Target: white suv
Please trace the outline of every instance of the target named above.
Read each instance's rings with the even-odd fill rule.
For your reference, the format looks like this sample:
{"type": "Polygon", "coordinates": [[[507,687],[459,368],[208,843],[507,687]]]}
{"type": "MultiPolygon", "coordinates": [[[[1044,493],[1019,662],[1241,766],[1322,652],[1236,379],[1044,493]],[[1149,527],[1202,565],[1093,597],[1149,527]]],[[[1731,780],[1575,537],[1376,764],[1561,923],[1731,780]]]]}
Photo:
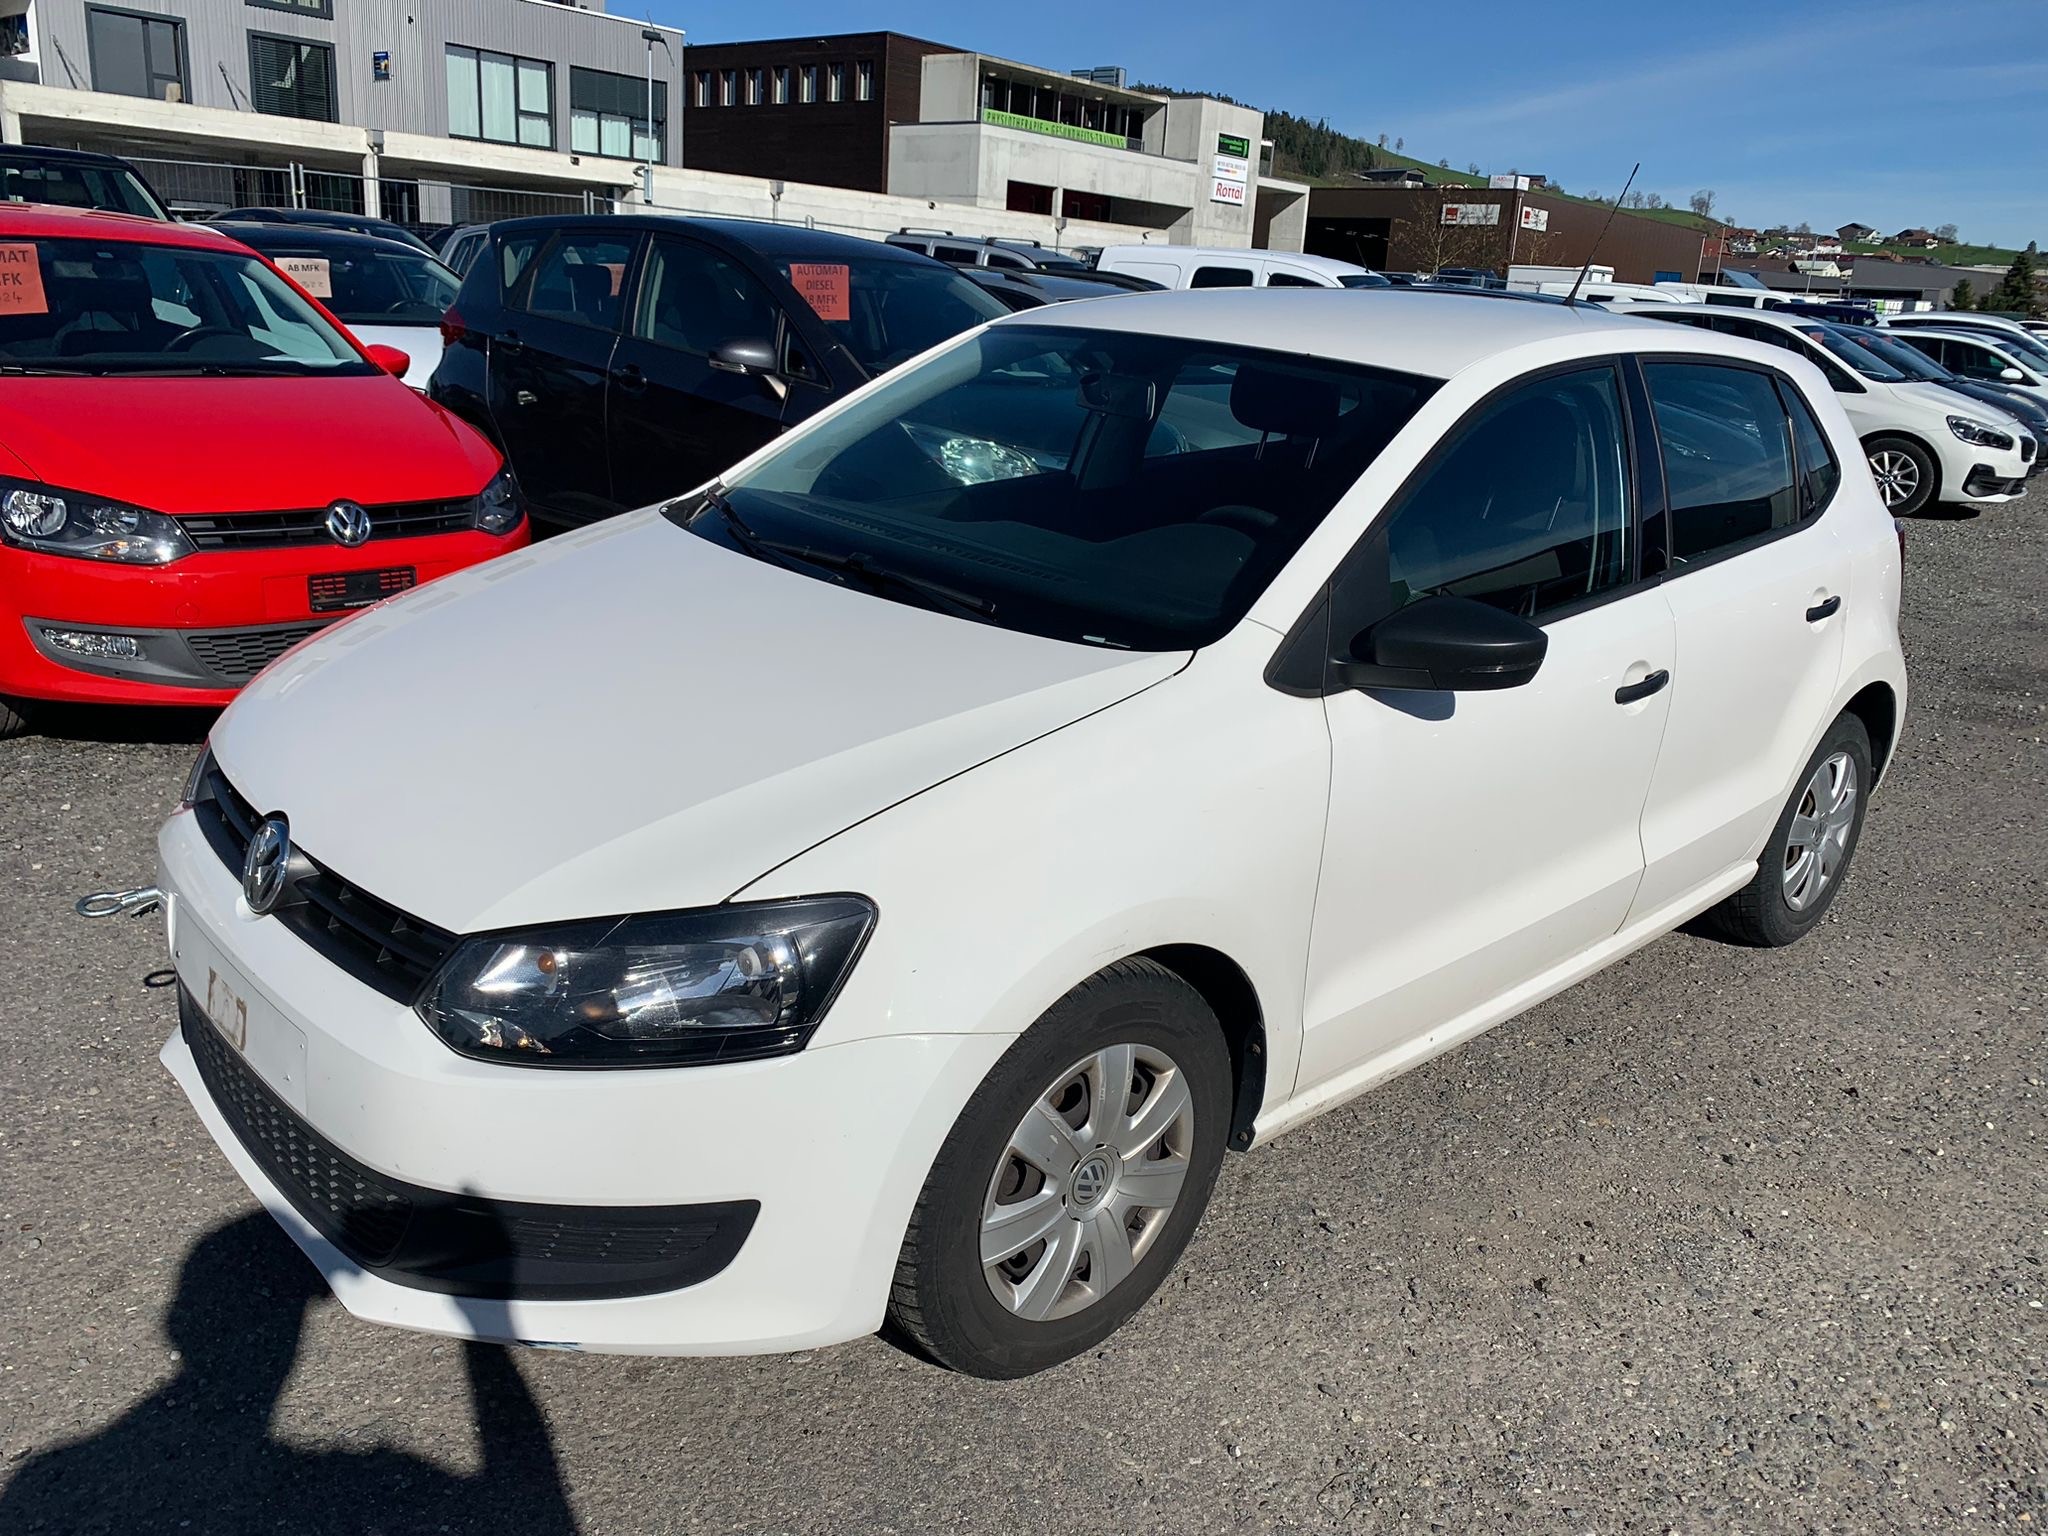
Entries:
{"type": "MultiPolygon", "coordinates": [[[[1889,510],[1900,517],[1916,514],[1934,502],[2003,502],[2023,494],[2038,444],[2018,419],[1973,397],[1909,376],[1875,353],[1840,335],[1828,322],[1776,313],[1731,312],[1699,305],[1654,306],[1634,304],[1621,311],[1631,316],[1673,322],[1774,346],[1804,357],[1823,373],[1862,443],[1875,480],[1889,510]]],[[[1899,332],[1900,339],[1923,346],[1919,333],[1899,332]]]]}
{"type": "Polygon", "coordinates": [[[808,1348],[890,1327],[941,1362],[987,1376],[1024,1375],[1097,1345],[1158,1286],[1189,1240],[1227,1149],[1246,1150],[1531,1006],[1702,913],[1737,942],[1780,946],[1812,930],[1840,890],[1904,714],[1899,543],[1833,392],[1794,354],[1559,306],[1388,292],[1112,297],[970,332],[849,397],[695,494],[499,560],[349,618],[271,667],[223,716],[159,847],[181,1019],[162,1056],[230,1161],[358,1316],[448,1334],[615,1351],[718,1353],[808,1348]]]}

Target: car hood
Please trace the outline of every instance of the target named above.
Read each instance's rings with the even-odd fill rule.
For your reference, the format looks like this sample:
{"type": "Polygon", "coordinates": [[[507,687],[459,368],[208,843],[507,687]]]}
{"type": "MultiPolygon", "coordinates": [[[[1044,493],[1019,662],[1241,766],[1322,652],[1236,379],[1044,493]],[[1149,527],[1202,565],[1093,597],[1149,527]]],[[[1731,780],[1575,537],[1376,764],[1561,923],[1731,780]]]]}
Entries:
{"type": "Polygon", "coordinates": [[[1970,415],[1979,420],[1990,419],[1993,425],[2009,419],[2011,414],[1980,400],[1933,381],[1914,380],[1892,386],[1895,395],[1903,396],[1915,404],[1947,414],[1970,415]]]}
{"type": "Polygon", "coordinates": [[[287,815],[294,843],[365,891],[454,932],[718,903],[793,855],[923,789],[1172,676],[1188,653],[1131,653],[1048,640],[893,602],[748,558],[643,512],[505,556],[359,614],[280,660],[251,685],[215,726],[212,750],[230,782],[262,812],[287,815]]]}
{"type": "Polygon", "coordinates": [[[225,513],[318,507],[345,497],[368,505],[473,496],[497,469],[499,456],[475,430],[386,374],[328,378],[9,378],[0,392],[0,444],[47,484],[124,500],[167,513],[225,513]]]}

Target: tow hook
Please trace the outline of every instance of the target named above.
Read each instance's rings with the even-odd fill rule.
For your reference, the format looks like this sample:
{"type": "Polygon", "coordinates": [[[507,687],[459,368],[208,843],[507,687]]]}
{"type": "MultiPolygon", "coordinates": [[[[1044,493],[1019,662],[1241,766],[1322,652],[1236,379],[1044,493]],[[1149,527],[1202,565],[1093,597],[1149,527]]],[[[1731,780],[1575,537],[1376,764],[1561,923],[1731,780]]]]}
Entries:
{"type": "Polygon", "coordinates": [[[124,913],[138,917],[158,909],[162,904],[162,892],[158,887],[150,886],[121,891],[96,892],[80,898],[75,904],[76,914],[86,918],[106,918],[124,913]]]}

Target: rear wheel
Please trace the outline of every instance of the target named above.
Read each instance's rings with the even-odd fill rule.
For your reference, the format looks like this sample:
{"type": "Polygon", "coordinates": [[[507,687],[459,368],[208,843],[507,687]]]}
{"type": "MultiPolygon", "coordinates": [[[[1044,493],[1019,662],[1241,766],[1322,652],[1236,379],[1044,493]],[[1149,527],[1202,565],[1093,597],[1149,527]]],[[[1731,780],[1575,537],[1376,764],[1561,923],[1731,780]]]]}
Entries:
{"type": "Polygon", "coordinates": [[[1867,729],[1854,715],[1838,718],[1809,761],[1767,844],[1752,882],[1706,914],[1711,927],[1739,943],[1771,947],[1792,944],[1818,923],[1843,883],[1859,838],[1874,772],[1867,729]]]}
{"type": "Polygon", "coordinates": [[[1220,1026],[1201,996],[1173,973],[1149,960],[1119,961],[1067,994],[1013,1045],[970,1099],[934,1164],[905,1237],[888,1314],[888,1332],[945,1366],[985,1378],[1013,1378],[1048,1368],[1097,1344],[1138,1310],[1172,1268],[1206,1205],[1222,1158],[1232,1099],[1231,1065],[1220,1026]]]}
{"type": "Polygon", "coordinates": [[[1897,516],[1911,516],[1923,510],[1939,491],[1939,470],[1931,454],[1918,443],[1904,437],[1886,436],[1871,439],[1865,445],[1873,475],[1888,511],[1897,516]]]}

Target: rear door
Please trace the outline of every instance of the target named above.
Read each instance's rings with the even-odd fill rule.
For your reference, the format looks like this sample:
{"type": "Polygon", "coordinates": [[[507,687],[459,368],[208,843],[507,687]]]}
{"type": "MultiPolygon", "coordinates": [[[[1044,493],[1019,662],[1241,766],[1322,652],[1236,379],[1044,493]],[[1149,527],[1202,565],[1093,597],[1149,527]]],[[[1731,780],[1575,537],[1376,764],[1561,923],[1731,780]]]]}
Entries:
{"type": "Polygon", "coordinates": [[[646,236],[629,228],[577,227],[557,232],[528,264],[508,294],[498,328],[490,339],[489,409],[520,486],[543,520],[573,526],[614,514],[626,506],[613,495],[608,462],[606,407],[613,353],[617,346],[623,301],[646,236]]]}
{"type": "Polygon", "coordinates": [[[1668,514],[1669,569],[1660,587],[1677,623],[1677,655],[1664,743],[1643,819],[1645,875],[1631,918],[1654,912],[1753,858],[1776,820],[1786,788],[1825,722],[1840,674],[1850,581],[1849,553],[1824,514],[1842,482],[1841,463],[1791,380],[1763,366],[1689,357],[1645,360],[1642,369],[1661,448],[1668,514]]]}
{"type": "Polygon", "coordinates": [[[639,507],[690,489],[736,462],[782,431],[791,385],[784,377],[735,373],[713,361],[719,348],[733,342],[758,343],[781,359],[788,318],[763,280],[733,257],[695,240],[663,234],[651,239],[628,326],[613,353],[608,408],[612,495],[624,507],[639,507]]]}

